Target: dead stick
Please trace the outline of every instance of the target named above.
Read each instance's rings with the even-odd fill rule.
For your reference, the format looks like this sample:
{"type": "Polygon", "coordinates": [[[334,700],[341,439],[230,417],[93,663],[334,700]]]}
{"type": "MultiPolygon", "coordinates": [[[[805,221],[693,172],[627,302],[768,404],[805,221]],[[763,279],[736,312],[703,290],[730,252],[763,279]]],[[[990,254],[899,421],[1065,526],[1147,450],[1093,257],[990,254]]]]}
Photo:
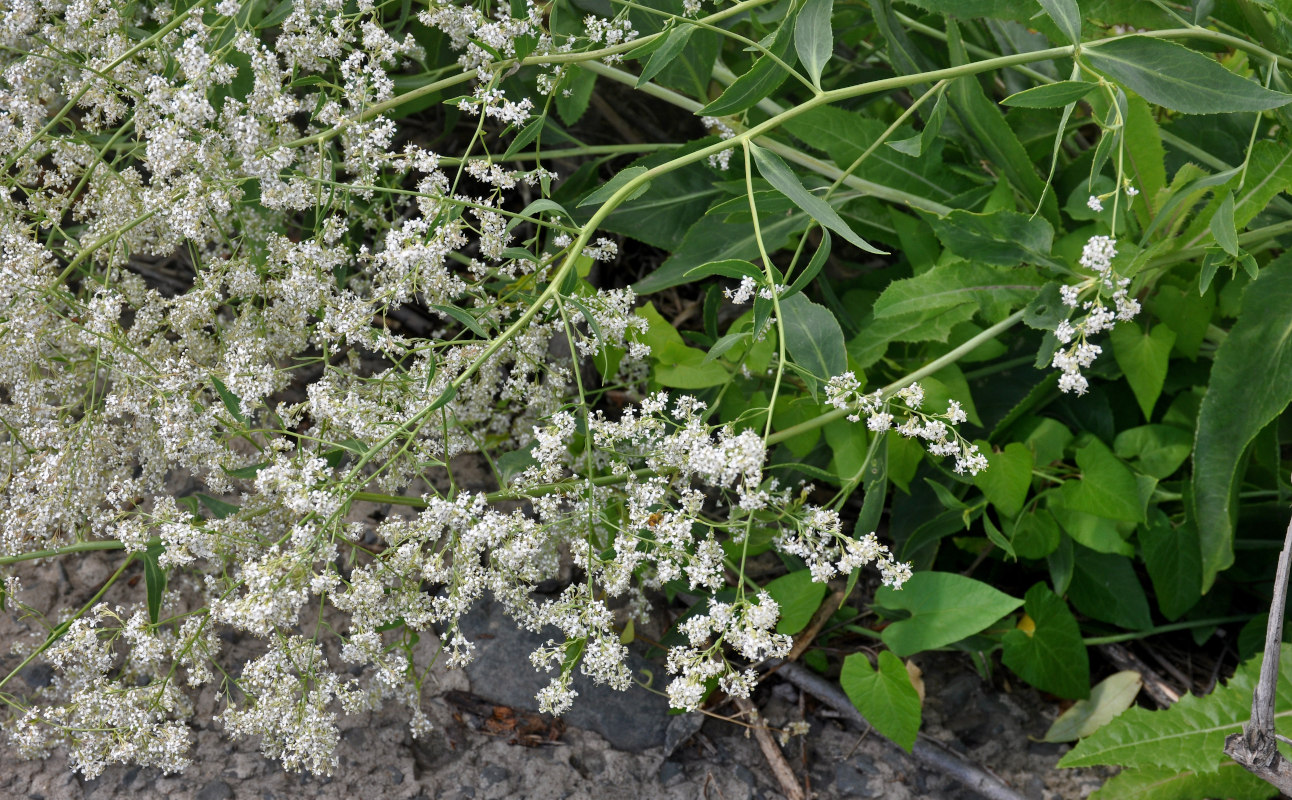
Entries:
{"type": "Polygon", "coordinates": [[[1258,683],[1253,696],[1251,718],[1241,734],[1233,734],[1226,738],[1225,752],[1240,765],[1286,794],[1292,793],[1292,764],[1278,751],[1274,720],[1275,704],[1280,652],[1289,575],[1289,562],[1292,555],[1292,522],[1290,522],[1278,563],[1267,627],[1264,653],[1258,683]]]}
{"type": "Polygon", "coordinates": [[[805,796],[799,783],[784,755],[767,726],[762,721],[755,706],[747,698],[732,698],[742,714],[749,718],[753,732],[772,772],[780,784],[782,791],[788,800],[805,800],[805,796]]]}
{"type": "MultiPolygon", "coordinates": [[[[1026,800],[1023,796],[1016,792],[1002,781],[951,753],[918,738],[910,755],[925,766],[953,778],[989,800],[1026,800]]],[[[773,659],[769,661],[780,675],[804,691],[810,693],[842,715],[846,720],[862,730],[872,727],[841,691],[825,680],[798,664],[773,659]]],[[[876,735],[892,747],[907,752],[898,745],[875,731],[876,735]]]]}
{"type": "Polygon", "coordinates": [[[824,625],[842,605],[844,598],[844,590],[835,590],[818,609],[807,626],[797,638],[791,650],[785,658],[789,661],[796,661],[802,653],[809,648],[824,625]]]}

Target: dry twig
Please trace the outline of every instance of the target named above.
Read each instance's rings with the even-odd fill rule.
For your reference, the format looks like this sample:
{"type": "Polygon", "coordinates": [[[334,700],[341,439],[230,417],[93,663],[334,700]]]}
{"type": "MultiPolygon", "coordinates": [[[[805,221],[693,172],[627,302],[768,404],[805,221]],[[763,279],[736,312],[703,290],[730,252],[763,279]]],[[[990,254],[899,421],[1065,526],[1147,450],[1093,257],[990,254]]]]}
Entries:
{"type": "Polygon", "coordinates": [[[747,698],[732,698],[740,712],[751,720],[752,730],[773,774],[776,778],[787,800],[805,800],[805,796],[799,783],[783,753],[766,725],[760,721],[757,709],[747,698]]]}

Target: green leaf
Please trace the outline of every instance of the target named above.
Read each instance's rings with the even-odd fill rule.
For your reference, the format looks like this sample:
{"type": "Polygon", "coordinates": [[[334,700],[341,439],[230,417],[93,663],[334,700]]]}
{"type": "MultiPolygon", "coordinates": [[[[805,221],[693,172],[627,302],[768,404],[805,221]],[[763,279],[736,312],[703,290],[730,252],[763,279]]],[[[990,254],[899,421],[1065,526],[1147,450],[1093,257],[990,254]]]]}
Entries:
{"type": "Polygon", "coordinates": [[[878,671],[874,669],[865,653],[854,653],[845,658],[839,680],[842,688],[857,709],[878,732],[899,745],[908,752],[912,751],[921,722],[922,711],[919,695],[903,662],[890,651],[881,651],[878,657],[878,671]]]}
{"type": "Polygon", "coordinates": [[[1113,519],[1137,522],[1144,521],[1144,512],[1136,480],[1130,469],[1100,440],[1092,437],[1086,444],[1075,451],[1076,462],[1081,472],[1080,480],[1066,482],[1064,488],[1064,502],[1069,508],[1113,519]]]}
{"type": "Polygon", "coordinates": [[[1152,626],[1151,615],[1146,596],[1136,576],[1130,559],[1119,555],[1099,553],[1079,545],[1074,545],[1075,558],[1071,583],[1068,589],[1068,596],[1074,606],[1086,616],[1131,630],[1145,630],[1152,626]]]}
{"type": "Polygon", "coordinates": [[[1008,267],[1026,263],[1057,267],[1057,262],[1050,257],[1054,228],[1044,219],[1006,210],[983,214],[956,209],[943,218],[932,220],[932,225],[938,238],[952,252],[971,261],[1008,267]]]}
{"type": "Polygon", "coordinates": [[[1141,546],[1142,557],[1150,577],[1159,608],[1167,619],[1174,621],[1194,606],[1201,597],[1201,558],[1196,530],[1192,524],[1174,526],[1161,510],[1154,508],[1149,515],[1148,524],[1140,528],[1137,535],[1141,546]]]}
{"type": "Polygon", "coordinates": [[[1040,4],[1054,23],[1072,44],[1080,44],[1081,40],[1082,14],[1075,0],[1040,0],[1040,4]]]}
{"type": "Polygon", "coordinates": [[[717,261],[712,261],[694,268],[685,273],[685,278],[689,282],[716,275],[734,279],[749,277],[753,279],[760,285],[765,285],[766,277],[762,269],[755,265],[742,259],[725,259],[717,261]]]}
{"type": "Polygon", "coordinates": [[[916,572],[900,591],[884,586],[876,591],[875,604],[883,608],[910,611],[911,617],[891,623],[882,633],[883,642],[899,656],[905,657],[920,651],[941,647],[980,632],[1021,605],[1022,601],[1005,594],[985,583],[953,573],[937,572],[916,572]]]}
{"type": "MultiPolygon", "coordinates": [[[[618,206],[600,225],[604,229],[622,234],[669,252],[679,251],[689,226],[704,216],[709,206],[724,193],[714,183],[711,169],[705,163],[693,163],[677,169],[672,169],[651,180],[647,192],[618,206]]],[[[660,151],[636,160],[631,166],[650,169],[715,141],[715,137],[706,137],[683,146],[660,151]]]]}
{"type": "Polygon", "coordinates": [[[205,494],[197,493],[196,496],[200,503],[209,510],[216,519],[223,519],[233,514],[237,513],[241,508],[237,505],[228,503],[205,494]]]}
{"type": "MultiPolygon", "coordinates": [[[[578,202],[576,208],[595,204],[601,205],[628,183],[647,172],[647,168],[643,166],[632,166],[625,169],[616,174],[613,178],[578,202]]],[[[624,198],[623,202],[628,202],[644,194],[650,187],[649,181],[640,185],[624,198]]]]}
{"type": "Polygon", "coordinates": [[[832,241],[828,230],[821,230],[822,238],[821,242],[807,266],[795,279],[786,291],[781,296],[782,302],[787,298],[803,290],[820,272],[826,263],[831,251],[832,241]]]}
{"type": "Polygon", "coordinates": [[[1090,796],[1088,800],[1195,800],[1199,798],[1223,797],[1229,800],[1267,800],[1278,795],[1277,790],[1257,776],[1247,771],[1235,762],[1229,761],[1221,764],[1213,773],[1154,767],[1124,769],[1104,783],[1102,788],[1090,796]]]}
{"type": "Polygon", "coordinates": [[[561,120],[568,125],[574,125],[587,110],[596,80],[596,74],[586,69],[580,68],[574,63],[567,73],[567,77],[554,95],[556,107],[561,120]]]}
{"type": "Polygon", "coordinates": [[[1035,294],[1041,280],[1029,271],[1010,270],[973,263],[962,263],[942,264],[914,277],[892,281],[874,304],[873,311],[876,318],[885,318],[925,310],[941,310],[972,302],[1010,307],[1026,304],[1035,294]]]}
{"type": "Polygon", "coordinates": [[[1069,80],[1036,86],[1013,94],[1000,101],[1002,105],[1026,108],[1060,108],[1081,99],[1099,86],[1095,83],[1069,80]]]}
{"type": "Polygon", "coordinates": [[[985,532],[989,541],[994,545],[999,548],[1012,560],[1017,561],[1018,557],[1014,549],[1011,541],[1007,538],[987,515],[983,515],[982,520],[985,532]]]}
{"type": "Polygon", "coordinates": [[[820,80],[823,69],[833,53],[833,32],[831,22],[833,7],[833,0],[806,0],[801,8],[794,26],[794,42],[799,61],[807,71],[808,76],[816,86],[820,87],[820,80]]]}
{"type": "Polygon", "coordinates": [[[1124,374],[1146,419],[1151,419],[1153,408],[1162,391],[1167,372],[1170,353],[1176,337],[1171,329],[1163,325],[1154,326],[1151,332],[1146,335],[1138,325],[1122,324],[1114,327],[1110,334],[1114,358],[1124,374]]]}
{"type": "Polygon", "coordinates": [[[1140,97],[1129,97],[1127,107],[1128,115],[1125,121],[1125,157],[1123,166],[1134,187],[1140,192],[1140,196],[1130,204],[1142,227],[1146,227],[1151,223],[1152,215],[1159,207],[1158,193],[1166,186],[1165,154],[1159,129],[1151,107],[1140,97]]]}
{"type": "MultiPolygon", "coordinates": [[[[1226,735],[1239,732],[1251,716],[1251,702],[1262,659],[1259,655],[1241,664],[1226,685],[1205,696],[1187,694],[1165,711],[1150,711],[1137,707],[1129,709],[1091,736],[1080,742],[1059,761],[1060,768],[1107,764],[1141,768],[1157,768],[1212,773],[1230,760],[1223,750],[1226,735]]],[[[1276,685],[1275,720],[1280,733],[1288,734],[1287,720],[1292,714],[1292,646],[1282,644],[1280,660],[1280,677],[1276,685]]]]}
{"type": "Polygon", "coordinates": [[[246,425],[246,420],[240,409],[240,398],[227,389],[223,382],[218,377],[212,376],[213,385],[217,393],[226,409],[235,420],[241,424],[246,425]]]}
{"type": "Polygon", "coordinates": [[[918,158],[924,154],[936,140],[941,131],[945,119],[947,106],[945,94],[940,92],[933,109],[928,116],[925,126],[918,135],[901,140],[885,142],[889,147],[906,155],[918,158]]]}
{"type": "Polygon", "coordinates": [[[1174,286],[1167,285],[1160,287],[1153,299],[1152,308],[1155,315],[1176,334],[1175,349],[1191,360],[1196,360],[1210,323],[1215,305],[1215,293],[1203,294],[1174,286]]]}
{"type": "Polygon", "coordinates": [[[723,336],[710,348],[704,359],[706,363],[720,357],[745,339],[752,337],[751,331],[741,331],[743,332],[731,333],[723,336]]]}
{"type": "Polygon", "coordinates": [[[949,308],[917,311],[874,320],[869,312],[863,320],[859,335],[848,341],[847,347],[849,357],[858,369],[866,369],[881,359],[891,343],[904,342],[946,341],[955,326],[972,318],[977,310],[973,304],[964,304],[949,308]]]}
{"type": "Polygon", "coordinates": [[[1032,513],[1023,515],[1018,518],[1011,535],[1012,544],[1019,558],[1038,559],[1047,557],[1059,547],[1061,536],[1060,526],[1050,511],[1045,508],[1039,508],[1032,513]]]}
{"type": "Polygon", "coordinates": [[[1210,229],[1218,244],[1231,256],[1237,258],[1240,254],[1234,215],[1234,197],[1232,192],[1226,192],[1219,206],[1211,217],[1209,224],[1210,229]]]}
{"type": "Polygon", "coordinates": [[[489,334],[480,324],[476,318],[466,311],[452,306],[435,304],[430,304],[430,308],[446,315],[457,321],[482,339],[490,339],[489,334]]]}
{"type": "Polygon", "coordinates": [[[847,371],[847,354],[841,329],[833,314],[826,308],[811,301],[804,294],[798,294],[779,302],[784,324],[786,346],[792,361],[823,381],[847,371]]]}
{"type": "Polygon", "coordinates": [[[1232,564],[1233,508],[1233,489],[1240,477],[1237,469],[1244,451],[1255,435],[1285,409],[1292,398],[1292,252],[1287,252],[1263,268],[1258,278],[1245,289],[1238,319],[1216,352],[1208,387],[1199,412],[1195,439],[1193,489],[1203,568],[1203,592],[1209,589],[1217,573],[1232,564]]]}
{"type": "Polygon", "coordinates": [[[1072,495],[1079,490],[1080,481],[1072,480],[1064,482],[1057,499],[1053,495],[1048,507],[1059,521],[1062,528],[1073,540],[1094,551],[1129,556],[1134,555],[1134,548],[1127,538],[1129,531],[1123,531],[1116,521],[1081,509],[1078,505],[1080,499],[1072,499],[1072,495]]]}
{"type": "Polygon", "coordinates": [[[146,602],[149,619],[152,624],[157,624],[159,617],[162,600],[167,582],[167,572],[160,567],[158,559],[165,550],[165,546],[159,542],[148,546],[144,554],[144,572],[146,595],[146,602]]]}
{"type": "Polygon", "coordinates": [[[812,581],[811,573],[804,568],[771,581],[764,588],[778,604],[780,608],[780,617],[777,623],[777,633],[793,635],[802,631],[821,604],[827,588],[825,584],[812,581]]]}
{"type": "Polygon", "coordinates": [[[1064,600],[1053,592],[1043,583],[1036,583],[1026,594],[1024,600],[1025,619],[1016,628],[1006,632],[1002,640],[1002,662],[1028,683],[1040,689],[1065,698],[1083,698],[1089,696],[1089,661],[1079,626],[1064,600]],[[1030,619],[1030,631],[1024,623],[1030,619]]]}
{"type": "Polygon", "coordinates": [[[1143,684],[1140,673],[1130,670],[1115,673],[1102,681],[1091,689],[1089,698],[1077,701],[1073,706],[1059,716],[1047,731],[1042,740],[1048,742],[1068,742],[1089,736],[1130,707],[1143,684]]]}
{"type": "Polygon", "coordinates": [[[643,67],[635,85],[638,89],[648,82],[668,66],[684,48],[697,29],[694,25],[681,23],[669,32],[658,49],[654,51],[650,59],[643,67]]]}
{"type": "Polygon", "coordinates": [[[1134,468],[1144,474],[1160,480],[1168,479],[1187,460],[1193,445],[1193,436],[1187,431],[1173,425],[1145,425],[1121,431],[1114,441],[1114,451],[1119,458],[1129,461],[1134,468]]]}
{"type": "Polygon", "coordinates": [[[826,201],[807,191],[799,180],[781,158],[775,153],[748,142],[754,161],[761,175],[778,190],[819,223],[837,233],[858,248],[874,254],[888,254],[871,245],[855,233],[851,228],[826,201]]]}
{"type": "MultiPolygon", "coordinates": [[[[701,116],[722,116],[736,114],[750,108],[773,93],[789,74],[775,61],[763,54],[746,73],[737,78],[720,96],[695,113],[701,116]]],[[[773,54],[791,67],[795,64],[790,45],[794,26],[786,23],[778,27],[769,43],[765,45],[768,52],[773,54]]]]}
{"type": "Polygon", "coordinates": [[[1210,114],[1265,110],[1280,107],[1292,101],[1292,96],[1269,90],[1226,69],[1213,59],[1173,42],[1132,34],[1087,45],[1080,52],[1090,65],[1132,89],[1150,103],[1187,114],[1210,114]]]}
{"type": "Polygon", "coordinates": [[[974,482],[982,491],[987,500],[993,504],[1002,517],[1013,519],[1021,510],[1031,485],[1034,458],[1031,450],[1021,443],[1011,442],[1000,452],[993,452],[985,442],[980,444],[980,449],[988,459],[989,467],[973,477],[974,482]]]}

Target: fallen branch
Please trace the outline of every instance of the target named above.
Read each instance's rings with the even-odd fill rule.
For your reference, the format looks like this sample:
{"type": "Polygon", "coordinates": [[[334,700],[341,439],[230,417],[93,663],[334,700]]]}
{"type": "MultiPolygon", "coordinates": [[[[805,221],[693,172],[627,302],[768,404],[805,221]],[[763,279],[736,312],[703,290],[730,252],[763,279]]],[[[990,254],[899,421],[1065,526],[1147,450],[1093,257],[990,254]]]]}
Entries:
{"type": "Polygon", "coordinates": [[[788,800],[805,800],[805,795],[793,771],[767,726],[762,722],[755,706],[746,698],[734,698],[734,702],[742,714],[749,718],[753,732],[773,774],[781,786],[782,792],[788,800]]]}
{"type": "MultiPolygon", "coordinates": [[[[1024,800],[1026,799],[999,779],[976,766],[924,739],[917,739],[910,755],[924,766],[953,778],[971,790],[990,800],[1024,800]]],[[[845,720],[863,730],[872,727],[840,689],[796,663],[773,660],[768,662],[776,672],[802,690],[811,694],[842,715],[845,720]]],[[[907,752],[898,745],[875,731],[876,736],[893,748],[907,752]]]]}
{"type": "Polygon", "coordinates": [[[1253,696],[1251,718],[1241,734],[1233,734],[1226,738],[1225,752],[1237,763],[1286,794],[1292,793],[1292,764],[1279,753],[1274,721],[1275,703],[1281,643],[1289,578],[1289,560],[1292,553],[1292,522],[1290,522],[1277,567],[1259,681],[1253,696]]]}

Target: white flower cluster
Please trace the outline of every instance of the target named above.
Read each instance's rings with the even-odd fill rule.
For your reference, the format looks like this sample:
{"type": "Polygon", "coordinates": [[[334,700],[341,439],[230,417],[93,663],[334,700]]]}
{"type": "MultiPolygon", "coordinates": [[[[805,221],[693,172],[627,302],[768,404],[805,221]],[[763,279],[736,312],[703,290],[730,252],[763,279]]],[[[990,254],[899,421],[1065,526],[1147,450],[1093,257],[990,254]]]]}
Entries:
{"type": "Polygon", "coordinates": [[[1052,366],[1060,370],[1059,387],[1065,393],[1085,394],[1090,384],[1080,370],[1089,368],[1102,352],[1102,348],[1089,342],[1089,337],[1113,328],[1118,321],[1131,321],[1141,310],[1140,302],[1129,296],[1130,279],[1116,274],[1112,263],[1117,254],[1115,239],[1097,234],[1091,237],[1085,245],[1079,262],[1081,267],[1094,273],[1094,277],[1080,284],[1063,286],[1060,291],[1063,304],[1071,309],[1079,309],[1086,314],[1074,323],[1071,318],[1063,320],[1056,327],[1054,335],[1062,347],[1053,355],[1052,366]],[[1091,287],[1095,287],[1095,298],[1080,301],[1080,294],[1091,287]],[[1111,302],[1111,307],[1105,304],[1105,299],[1111,302]]]}
{"type": "Polygon", "coordinates": [[[921,441],[929,453],[936,456],[955,458],[954,472],[975,475],[987,468],[988,462],[977,446],[962,438],[955,427],[968,418],[959,401],[951,400],[945,413],[927,413],[920,410],[924,403],[924,389],[916,382],[896,391],[890,398],[879,390],[869,394],[862,393],[859,379],[850,371],[831,378],[826,387],[827,402],[836,408],[849,411],[848,420],[858,423],[865,414],[868,430],[877,433],[893,430],[905,437],[921,441]]]}

